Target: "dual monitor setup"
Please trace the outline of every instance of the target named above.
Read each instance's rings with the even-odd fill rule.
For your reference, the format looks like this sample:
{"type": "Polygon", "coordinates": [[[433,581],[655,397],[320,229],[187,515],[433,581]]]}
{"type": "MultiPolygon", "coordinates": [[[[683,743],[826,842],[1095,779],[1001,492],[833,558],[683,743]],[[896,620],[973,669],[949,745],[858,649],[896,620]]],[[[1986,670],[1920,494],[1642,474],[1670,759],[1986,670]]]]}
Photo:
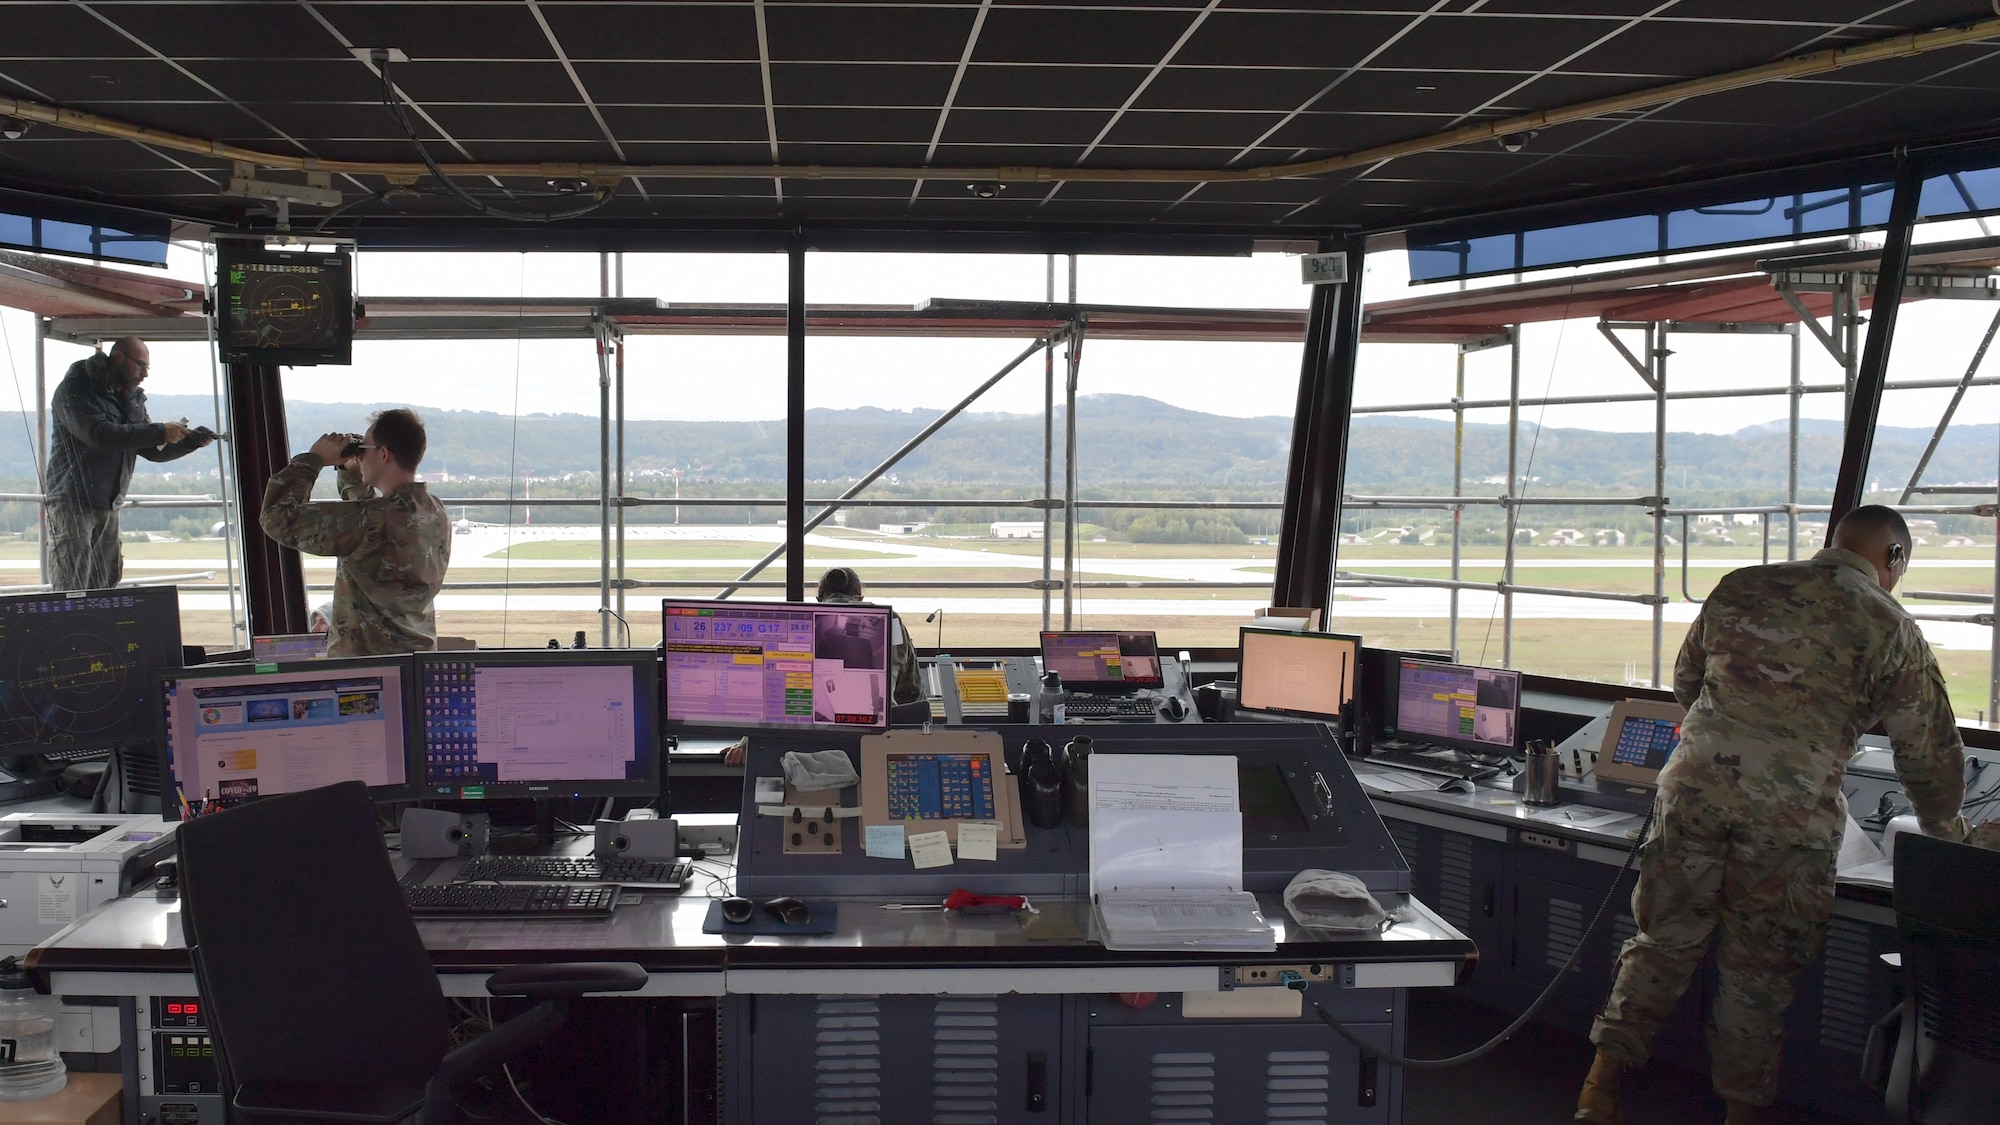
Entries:
{"type": "MultiPolygon", "coordinates": [[[[1519,749],[1522,683],[1519,672],[1451,663],[1436,654],[1364,649],[1358,636],[1245,627],[1241,632],[1237,716],[1255,719],[1303,719],[1337,724],[1348,734],[1365,725],[1375,746],[1389,745],[1462,762],[1478,762],[1509,755],[1519,749]]],[[[1673,704],[1631,700],[1613,706],[1595,770],[1600,779],[1633,786],[1650,786],[1680,741],[1681,710],[1673,704]]],[[[1422,764],[1405,754],[1405,764],[1422,764]]]]}

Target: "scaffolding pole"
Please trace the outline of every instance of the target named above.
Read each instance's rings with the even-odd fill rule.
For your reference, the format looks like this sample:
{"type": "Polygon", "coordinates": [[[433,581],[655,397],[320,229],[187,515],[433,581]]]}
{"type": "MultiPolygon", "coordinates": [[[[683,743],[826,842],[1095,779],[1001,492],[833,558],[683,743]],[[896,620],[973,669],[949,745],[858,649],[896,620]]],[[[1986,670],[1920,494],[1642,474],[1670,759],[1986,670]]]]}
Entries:
{"type": "Polygon", "coordinates": [[[1786,501],[1788,508],[1787,560],[1795,561],[1798,556],[1799,449],[1803,392],[1802,369],[1803,336],[1795,325],[1791,334],[1790,349],[1788,456],[1788,468],[1786,501]]]}
{"type": "MultiPolygon", "coordinates": [[[[1461,404],[1465,397],[1466,351],[1461,347],[1457,349],[1454,403],[1454,450],[1453,497],[1458,500],[1463,494],[1463,472],[1465,416],[1461,404]]],[[[1461,580],[1463,503],[1452,507],[1451,571],[1450,576],[1454,582],[1461,580]]],[[[1460,590],[1455,585],[1449,592],[1449,646],[1454,662],[1459,658],[1460,590]]]]}
{"type": "Polygon", "coordinates": [[[1503,637],[1502,668],[1512,668],[1513,617],[1514,605],[1512,590],[1515,577],[1516,536],[1518,520],[1518,508],[1514,502],[1520,490],[1518,458],[1521,355],[1521,329],[1519,325],[1509,328],[1510,370],[1510,390],[1508,406],[1508,480],[1506,485],[1505,530],[1506,534],[1502,581],[1503,637]]]}
{"type": "Polygon", "coordinates": [[[1654,495],[1659,499],[1654,511],[1654,593],[1657,600],[1652,607],[1651,685],[1656,688],[1661,686],[1661,661],[1664,638],[1665,492],[1667,414],[1666,388],[1667,384],[1665,334],[1657,325],[1648,325],[1646,339],[1656,405],[1654,495]]]}
{"type": "MultiPolygon", "coordinates": [[[[1053,435],[1055,372],[1052,337],[1044,346],[1044,423],[1042,513],[1043,532],[1042,573],[1042,631],[1052,629],[1052,592],[1048,583],[1053,569],[1053,435]]],[[[1046,256],[1046,300],[1052,305],[1055,300],[1055,254],[1046,256]]]]}
{"type": "Polygon", "coordinates": [[[1063,629],[1068,630],[1074,628],[1077,551],[1078,538],[1076,512],[1077,468],[1077,430],[1076,407],[1081,351],[1087,320],[1080,314],[1071,323],[1066,354],[1064,490],[1063,629]]]}

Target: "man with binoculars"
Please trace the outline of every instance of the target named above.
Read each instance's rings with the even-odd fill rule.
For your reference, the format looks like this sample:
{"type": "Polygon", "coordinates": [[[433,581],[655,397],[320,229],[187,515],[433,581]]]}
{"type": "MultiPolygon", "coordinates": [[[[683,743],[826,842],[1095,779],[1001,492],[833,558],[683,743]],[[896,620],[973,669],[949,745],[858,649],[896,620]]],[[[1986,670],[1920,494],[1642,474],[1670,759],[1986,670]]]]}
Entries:
{"type": "Polygon", "coordinates": [[[449,563],[453,529],[443,506],[414,475],[428,445],[424,426],[413,410],[392,408],[373,415],[366,435],[327,433],[269,478],[260,521],[263,531],[282,545],[310,553],[338,556],[328,656],[366,656],[435,649],[436,633],[433,604],[449,563]],[[310,500],[320,470],[337,464],[340,501],[310,500]]]}

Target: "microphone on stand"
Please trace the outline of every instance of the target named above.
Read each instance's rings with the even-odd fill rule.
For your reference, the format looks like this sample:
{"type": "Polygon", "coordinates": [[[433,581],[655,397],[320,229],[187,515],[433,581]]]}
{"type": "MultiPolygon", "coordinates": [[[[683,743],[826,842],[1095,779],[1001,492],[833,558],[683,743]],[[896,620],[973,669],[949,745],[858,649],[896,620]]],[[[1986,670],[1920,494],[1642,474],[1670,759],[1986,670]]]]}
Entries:
{"type": "Polygon", "coordinates": [[[924,619],[926,623],[937,621],[937,647],[941,652],[942,646],[942,616],[944,612],[942,607],[934,610],[924,619]]]}

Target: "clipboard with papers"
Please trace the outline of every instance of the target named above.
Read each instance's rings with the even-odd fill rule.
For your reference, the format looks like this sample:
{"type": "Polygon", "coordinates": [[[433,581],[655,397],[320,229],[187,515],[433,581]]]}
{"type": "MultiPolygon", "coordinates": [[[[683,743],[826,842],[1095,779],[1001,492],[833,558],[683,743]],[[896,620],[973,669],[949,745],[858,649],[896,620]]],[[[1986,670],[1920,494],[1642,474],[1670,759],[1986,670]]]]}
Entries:
{"type": "Polygon", "coordinates": [[[1093,756],[1089,775],[1090,839],[1089,889],[1100,939],[1108,950],[1175,951],[1193,948],[1267,952],[1276,949],[1275,933],[1264,919],[1254,895],[1243,889],[1243,842],[1236,759],[1229,755],[1099,754],[1093,756]]]}

